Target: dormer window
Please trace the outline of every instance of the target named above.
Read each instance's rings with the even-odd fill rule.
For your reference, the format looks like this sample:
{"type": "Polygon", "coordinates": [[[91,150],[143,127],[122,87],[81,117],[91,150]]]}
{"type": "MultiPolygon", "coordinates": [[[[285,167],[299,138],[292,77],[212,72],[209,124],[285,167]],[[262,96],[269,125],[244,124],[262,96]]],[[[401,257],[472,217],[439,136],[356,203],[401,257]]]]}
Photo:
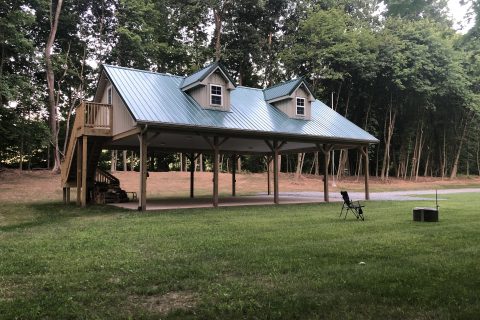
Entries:
{"type": "Polygon", "coordinates": [[[210,85],[210,104],[213,106],[222,106],[222,86],[216,85],[210,85]]]}
{"type": "Polygon", "coordinates": [[[304,116],[305,114],[305,98],[296,97],[296,115],[304,116]]]}

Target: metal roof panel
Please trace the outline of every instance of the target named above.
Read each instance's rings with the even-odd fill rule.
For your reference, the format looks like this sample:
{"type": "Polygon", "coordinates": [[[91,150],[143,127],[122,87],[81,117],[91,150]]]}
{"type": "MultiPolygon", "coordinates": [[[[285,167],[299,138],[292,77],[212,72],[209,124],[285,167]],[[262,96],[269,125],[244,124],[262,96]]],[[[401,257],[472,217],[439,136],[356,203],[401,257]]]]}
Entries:
{"type": "Polygon", "coordinates": [[[264,97],[266,101],[274,100],[274,99],[290,95],[300,84],[304,79],[303,78],[299,78],[297,79],[293,79],[273,86],[268,88],[264,89],[264,97]]]}
{"type": "MultiPolygon", "coordinates": [[[[219,111],[202,108],[193,98],[181,90],[185,78],[181,77],[113,66],[105,65],[104,69],[127,106],[137,121],[179,125],[250,131],[341,139],[374,143],[379,142],[376,138],[354,124],[318,100],[312,101],[312,112],[311,120],[293,119],[265,101],[264,90],[239,86],[231,92],[231,108],[230,112],[219,111]]],[[[285,92],[295,84],[291,84],[280,89],[285,92]]]]}

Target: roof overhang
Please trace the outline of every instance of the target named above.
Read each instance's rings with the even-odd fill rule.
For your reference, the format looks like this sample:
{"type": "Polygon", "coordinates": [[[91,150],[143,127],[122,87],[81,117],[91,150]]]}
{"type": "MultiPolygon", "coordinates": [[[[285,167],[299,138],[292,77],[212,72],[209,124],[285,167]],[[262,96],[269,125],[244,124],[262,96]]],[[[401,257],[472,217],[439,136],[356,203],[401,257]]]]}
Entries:
{"type": "Polygon", "coordinates": [[[136,130],[132,130],[131,134],[125,134],[114,137],[107,147],[113,149],[135,149],[139,147],[139,142],[137,135],[143,131],[147,138],[149,149],[167,152],[197,152],[208,153],[212,152],[211,146],[207,140],[215,136],[219,137],[223,142],[220,148],[220,153],[253,154],[270,154],[272,151],[269,146],[273,140],[283,144],[280,153],[286,154],[302,152],[316,152],[320,150],[318,146],[323,146],[327,145],[331,148],[336,149],[355,149],[367,146],[373,142],[365,141],[327,137],[323,137],[300,135],[294,135],[286,133],[258,132],[202,127],[195,127],[179,125],[141,122],[136,130]]]}

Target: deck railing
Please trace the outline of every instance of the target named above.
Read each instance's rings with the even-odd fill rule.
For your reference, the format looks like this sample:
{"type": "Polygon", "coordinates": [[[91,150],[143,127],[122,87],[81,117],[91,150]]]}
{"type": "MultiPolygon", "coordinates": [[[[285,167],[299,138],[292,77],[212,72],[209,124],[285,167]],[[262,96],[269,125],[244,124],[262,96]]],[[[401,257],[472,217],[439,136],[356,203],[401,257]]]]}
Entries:
{"type": "Polygon", "coordinates": [[[113,120],[112,117],[112,105],[108,104],[104,104],[84,101],[77,110],[77,114],[83,116],[83,122],[84,126],[88,128],[103,129],[111,129],[113,120]]]}

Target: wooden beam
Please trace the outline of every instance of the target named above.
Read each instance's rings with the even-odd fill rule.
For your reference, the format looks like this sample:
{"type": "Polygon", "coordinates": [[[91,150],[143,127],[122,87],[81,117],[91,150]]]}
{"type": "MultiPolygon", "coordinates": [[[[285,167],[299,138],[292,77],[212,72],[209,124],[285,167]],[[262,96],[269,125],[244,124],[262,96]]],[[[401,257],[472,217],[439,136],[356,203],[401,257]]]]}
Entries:
{"type": "Polygon", "coordinates": [[[190,158],[189,156],[190,162],[190,198],[194,198],[194,178],[195,166],[195,162],[196,156],[195,158],[194,153],[191,153],[190,158]]]}
{"type": "Polygon", "coordinates": [[[135,128],[125,132],[115,135],[112,137],[112,141],[116,141],[122,139],[135,135],[136,135],[141,132],[139,128],[135,128]]]}
{"type": "Polygon", "coordinates": [[[278,157],[279,156],[278,149],[278,145],[277,141],[274,141],[273,145],[274,149],[273,155],[274,159],[273,158],[274,164],[274,191],[274,202],[275,204],[279,204],[279,182],[278,157]]]}
{"type": "Polygon", "coordinates": [[[238,155],[234,154],[232,156],[232,192],[232,196],[235,197],[236,195],[236,164],[237,156],[238,155]]]}
{"type": "Polygon", "coordinates": [[[286,144],[287,144],[287,141],[282,141],[277,147],[277,151],[279,152],[282,147],[286,144]]]}
{"type": "Polygon", "coordinates": [[[88,138],[87,136],[83,136],[82,149],[82,186],[81,191],[81,207],[86,207],[87,199],[87,188],[88,190],[87,181],[87,167],[88,157],[87,152],[88,148],[88,138]]]}
{"type": "Polygon", "coordinates": [[[274,144],[273,144],[269,141],[268,140],[264,140],[264,141],[273,153],[275,150],[279,153],[281,148],[286,144],[287,144],[287,141],[282,141],[279,145],[278,142],[274,141],[274,144]]]}
{"type": "MultiPolygon", "coordinates": [[[[204,140],[208,143],[212,150],[216,149],[215,148],[214,143],[211,142],[209,138],[210,137],[204,136],[202,136],[204,140]]],[[[218,142],[218,138],[217,136],[217,140],[218,142]]]]}
{"type": "Polygon", "coordinates": [[[214,165],[213,170],[214,168],[213,189],[213,205],[214,207],[218,207],[219,200],[218,196],[219,174],[219,149],[218,145],[219,143],[217,135],[216,137],[215,135],[213,144],[214,148],[214,165]]]}
{"type": "Polygon", "coordinates": [[[266,140],[264,140],[264,141],[272,152],[274,151],[274,147],[270,141],[266,140]]]}
{"type": "Polygon", "coordinates": [[[76,167],[77,165],[76,185],[77,193],[76,202],[77,206],[81,206],[81,199],[82,179],[82,154],[83,150],[82,145],[83,140],[79,138],[77,140],[77,162],[76,167]]]}
{"type": "Polygon", "coordinates": [[[324,156],[324,166],[323,168],[324,176],[323,180],[324,184],[324,200],[325,202],[329,202],[329,181],[328,169],[330,158],[330,147],[326,146],[320,149],[323,152],[324,156]]]}
{"type": "Polygon", "coordinates": [[[272,160],[271,156],[268,155],[264,158],[266,158],[267,164],[267,194],[270,195],[271,193],[270,169],[270,164],[272,160]]]}
{"type": "Polygon", "coordinates": [[[66,204],[70,204],[70,187],[63,187],[63,203],[66,204]]]}
{"type": "Polygon", "coordinates": [[[140,173],[139,198],[139,202],[138,211],[146,211],[146,196],[147,164],[147,141],[145,133],[140,133],[138,136],[140,144],[140,173]]]}
{"type": "Polygon", "coordinates": [[[151,137],[147,139],[147,144],[149,144],[162,133],[160,132],[155,132],[151,137]]]}
{"type": "Polygon", "coordinates": [[[368,146],[364,147],[359,148],[360,151],[364,158],[364,174],[365,192],[365,200],[370,200],[369,185],[369,161],[368,150],[368,146]]]}
{"type": "Polygon", "coordinates": [[[225,137],[218,143],[218,147],[219,147],[224,144],[224,143],[230,139],[229,137],[225,137]]]}

